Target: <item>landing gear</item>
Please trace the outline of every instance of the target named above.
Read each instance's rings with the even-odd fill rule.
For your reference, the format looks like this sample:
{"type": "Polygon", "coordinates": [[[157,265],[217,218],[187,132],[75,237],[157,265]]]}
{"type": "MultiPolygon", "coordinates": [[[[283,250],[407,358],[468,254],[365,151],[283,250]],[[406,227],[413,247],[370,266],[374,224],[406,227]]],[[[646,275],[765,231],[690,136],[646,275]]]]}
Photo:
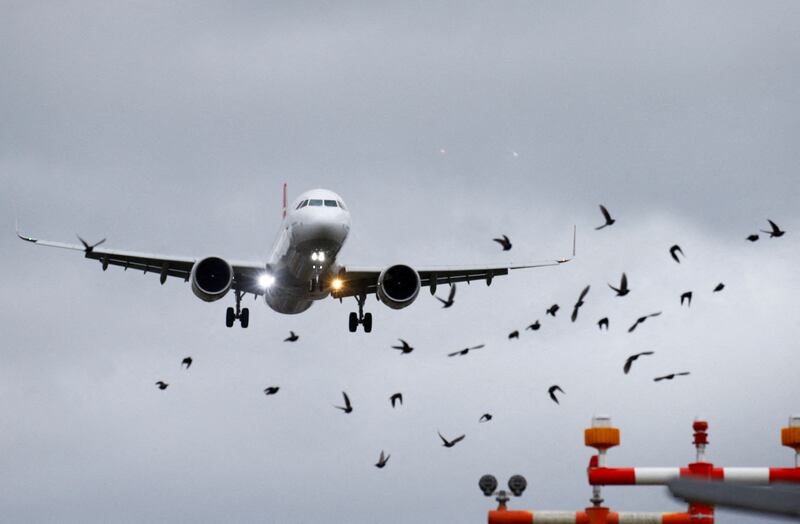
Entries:
{"type": "Polygon", "coordinates": [[[235,298],[236,302],[235,309],[232,307],[228,307],[226,311],[226,327],[231,328],[237,319],[239,320],[242,328],[247,328],[249,324],[249,308],[241,308],[241,301],[243,294],[240,290],[235,290],[235,298]]]}
{"type": "Polygon", "coordinates": [[[372,329],[372,313],[363,313],[363,307],[366,301],[366,295],[357,295],[356,298],[358,305],[358,313],[352,311],[349,316],[349,332],[355,332],[359,324],[363,325],[365,333],[370,333],[372,329]]]}

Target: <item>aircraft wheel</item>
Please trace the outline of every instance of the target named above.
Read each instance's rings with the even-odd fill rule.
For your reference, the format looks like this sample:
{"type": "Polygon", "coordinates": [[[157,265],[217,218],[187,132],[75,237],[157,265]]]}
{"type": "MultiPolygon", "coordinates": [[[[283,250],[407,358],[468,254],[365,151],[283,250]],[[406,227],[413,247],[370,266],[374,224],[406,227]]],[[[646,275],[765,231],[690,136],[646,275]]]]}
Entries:
{"type": "Polygon", "coordinates": [[[247,328],[249,325],[249,309],[247,308],[243,308],[241,312],[240,319],[240,323],[242,328],[247,328]]]}
{"type": "Polygon", "coordinates": [[[230,328],[232,327],[235,319],[235,316],[234,311],[232,307],[228,307],[226,311],[226,325],[229,329],[230,328]]]}
{"type": "Polygon", "coordinates": [[[370,333],[372,329],[372,314],[370,313],[365,313],[364,316],[363,322],[364,330],[366,333],[370,333]]]}
{"type": "Polygon", "coordinates": [[[349,330],[351,333],[356,332],[358,324],[358,318],[356,313],[355,312],[351,312],[349,316],[349,330]]]}

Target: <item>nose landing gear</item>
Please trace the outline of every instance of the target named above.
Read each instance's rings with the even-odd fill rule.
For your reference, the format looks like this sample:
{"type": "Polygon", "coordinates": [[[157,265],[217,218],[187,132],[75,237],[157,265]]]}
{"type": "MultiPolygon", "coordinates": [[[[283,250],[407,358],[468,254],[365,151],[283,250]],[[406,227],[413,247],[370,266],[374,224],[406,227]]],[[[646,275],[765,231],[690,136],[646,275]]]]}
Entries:
{"type": "Polygon", "coordinates": [[[359,324],[363,325],[364,332],[370,333],[372,329],[372,313],[363,313],[363,307],[366,301],[366,295],[357,295],[356,298],[358,305],[358,313],[352,311],[349,316],[349,330],[351,333],[356,331],[359,324]]]}
{"type": "Polygon", "coordinates": [[[247,328],[249,324],[249,308],[241,308],[241,300],[243,293],[239,290],[235,290],[235,301],[236,299],[235,309],[232,307],[228,307],[226,311],[226,327],[231,328],[237,319],[238,319],[242,328],[247,328]]]}

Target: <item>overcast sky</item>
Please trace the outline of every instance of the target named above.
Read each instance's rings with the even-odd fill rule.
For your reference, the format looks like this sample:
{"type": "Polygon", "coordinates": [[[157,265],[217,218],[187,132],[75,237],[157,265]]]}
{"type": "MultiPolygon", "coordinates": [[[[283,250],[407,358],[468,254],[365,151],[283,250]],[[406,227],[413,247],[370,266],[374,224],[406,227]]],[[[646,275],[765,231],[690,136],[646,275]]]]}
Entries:
{"type": "MultiPolygon", "coordinates": [[[[780,445],[779,430],[799,407],[797,323],[800,132],[800,5],[796,2],[441,2],[278,4],[259,2],[9,2],[0,18],[0,208],[3,212],[0,330],[0,513],[4,522],[484,522],[492,503],[476,487],[481,473],[526,475],[530,489],[510,507],[580,510],[592,495],[584,473],[592,450],[583,447],[583,431],[594,413],[609,413],[622,432],[622,446],[610,452],[609,465],[682,466],[694,459],[690,424],[698,414],[710,419],[709,459],[723,466],[790,466],[794,455],[780,445]],[[287,181],[291,195],[319,186],[340,192],[353,214],[352,232],[339,261],[356,265],[517,263],[562,257],[570,252],[572,223],[578,227],[578,258],[565,266],[516,272],[486,285],[459,285],[455,306],[446,310],[424,290],[410,308],[393,312],[371,298],[374,332],[348,334],[347,316],[356,303],[325,300],[299,316],[283,316],[252,302],[250,329],[225,329],[224,312],[232,297],[207,305],[184,284],[84,261],[79,254],[27,245],[13,237],[14,214],[26,234],[70,242],[76,233],[119,249],[264,261],[280,222],[280,184],[287,181]],[[769,217],[789,232],[783,238],[745,242],[769,217]],[[626,271],[633,292],[619,299],[607,288],[626,271]],[[593,286],[575,324],[567,316],[586,284],[593,286]],[[656,351],[623,376],[624,358],[642,350],[656,351]],[[600,232],[599,202],[608,206],[618,223],[600,232]],[[506,335],[539,319],[543,327],[509,342],[506,335]],[[455,360],[445,354],[480,342],[487,348],[455,360]],[[334,409],[345,389],[356,407],[350,416],[334,409]],[[664,311],[629,335],[626,330],[639,315],[664,311]],[[417,348],[408,356],[389,349],[400,336],[417,348]],[[442,448],[437,433],[467,438],[451,450],[442,448]],[[653,376],[687,369],[692,375],[654,384],[653,376]],[[504,254],[491,239],[505,233],[515,246],[504,254]],[[552,383],[566,390],[559,406],[546,397],[552,383]],[[392,411],[387,397],[403,391],[406,405],[392,411]],[[687,257],[677,265],[667,252],[677,242],[687,257]],[[382,449],[392,456],[385,470],[372,467],[382,449]],[[679,295],[694,290],[692,308],[680,308],[679,295]],[[563,307],[555,319],[543,314],[553,302],[563,307]],[[297,344],[282,343],[291,328],[301,336],[297,344]],[[612,325],[606,334],[594,324],[605,315],[612,325]],[[268,384],[282,387],[273,398],[260,393],[268,384]],[[189,372],[179,368],[188,354],[195,359],[189,372]],[[483,412],[495,414],[491,423],[477,424],[483,412]],[[155,380],[170,382],[169,390],[157,391],[155,380]]],[[[613,487],[603,492],[613,510],[681,511],[661,487],[613,487]]],[[[755,522],[726,512],[720,522],[755,522]]]]}

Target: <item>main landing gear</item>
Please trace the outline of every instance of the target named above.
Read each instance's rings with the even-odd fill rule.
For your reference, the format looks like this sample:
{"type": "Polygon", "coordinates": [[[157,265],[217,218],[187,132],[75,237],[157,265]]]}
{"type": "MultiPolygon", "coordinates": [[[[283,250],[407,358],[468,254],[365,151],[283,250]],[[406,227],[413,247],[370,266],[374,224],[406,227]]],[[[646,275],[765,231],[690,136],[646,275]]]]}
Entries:
{"type": "Polygon", "coordinates": [[[235,321],[239,320],[242,328],[247,328],[249,324],[249,308],[241,308],[241,300],[243,293],[239,290],[235,290],[235,298],[236,302],[235,309],[232,307],[228,307],[226,311],[226,325],[228,328],[232,327],[235,321]]]}
{"type": "Polygon", "coordinates": [[[370,333],[372,329],[372,313],[363,313],[363,307],[366,301],[366,295],[357,295],[356,298],[358,305],[358,313],[352,311],[349,316],[349,332],[355,332],[359,324],[363,325],[364,330],[366,333],[370,333]]]}

